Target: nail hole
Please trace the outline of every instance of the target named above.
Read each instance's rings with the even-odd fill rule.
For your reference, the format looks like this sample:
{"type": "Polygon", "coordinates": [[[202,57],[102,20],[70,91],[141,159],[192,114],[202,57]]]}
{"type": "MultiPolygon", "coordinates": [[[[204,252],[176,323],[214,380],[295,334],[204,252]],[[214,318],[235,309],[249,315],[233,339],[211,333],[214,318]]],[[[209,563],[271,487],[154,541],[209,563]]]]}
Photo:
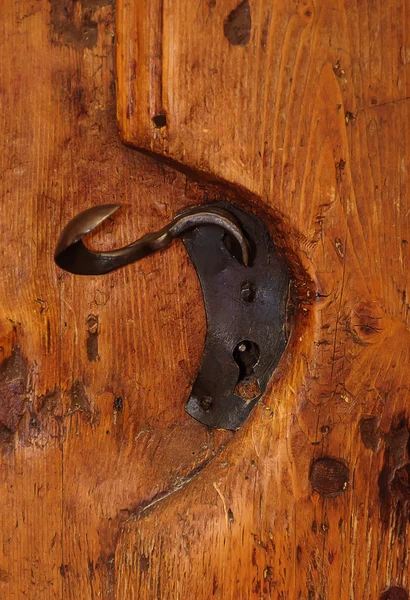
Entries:
{"type": "Polygon", "coordinates": [[[167,125],[167,121],[166,114],[161,112],[153,117],[152,118],[153,124],[154,122],[155,127],[160,128],[162,128],[166,126],[167,125]]]}
{"type": "Polygon", "coordinates": [[[256,286],[251,282],[247,281],[243,283],[242,282],[241,291],[241,298],[244,302],[249,303],[251,303],[255,301],[256,297],[256,286]]]}
{"type": "Polygon", "coordinates": [[[200,404],[204,411],[208,412],[209,411],[212,404],[212,398],[209,396],[205,396],[201,398],[200,403],[200,404]]]}
{"type": "Polygon", "coordinates": [[[116,397],[114,400],[114,411],[118,412],[122,412],[123,408],[123,401],[121,397],[116,397]]]}
{"type": "Polygon", "coordinates": [[[326,434],[330,432],[331,428],[329,425],[322,425],[320,428],[321,433],[326,434]]]}

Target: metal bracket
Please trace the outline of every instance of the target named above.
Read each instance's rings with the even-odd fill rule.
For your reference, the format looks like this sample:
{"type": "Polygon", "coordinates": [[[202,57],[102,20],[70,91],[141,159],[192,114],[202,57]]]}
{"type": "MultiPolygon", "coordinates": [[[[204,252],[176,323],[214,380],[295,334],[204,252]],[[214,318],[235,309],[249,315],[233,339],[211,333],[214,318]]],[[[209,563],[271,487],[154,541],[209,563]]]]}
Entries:
{"type": "Polygon", "coordinates": [[[207,318],[207,333],[201,367],[186,406],[187,412],[200,422],[213,427],[235,430],[242,426],[252,409],[264,392],[269,380],[285,349],[287,341],[286,324],[287,303],[290,277],[286,263],[274,247],[267,227],[257,216],[225,202],[215,205],[230,211],[236,218],[251,244],[251,262],[249,266],[241,265],[230,253],[229,240],[218,227],[200,227],[183,235],[182,239],[194,264],[201,283],[207,318]]]}
{"type": "Polygon", "coordinates": [[[92,208],[76,216],[63,230],[55,250],[55,261],[61,268],[76,274],[103,274],[140,259],[167,246],[177,236],[181,238],[194,264],[201,284],[207,319],[207,333],[201,367],[186,406],[187,412],[203,424],[214,427],[236,430],[243,424],[254,406],[264,392],[268,382],[282,355],[287,344],[286,323],[286,309],[290,277],[285,262],[275,249],[266,225],[256,216],[227,202],[189,209],[179,215],[168,225],[158,232],[149,234],[126,247],[108,252],[97,253],[90,250],[83,244],[82,238],[116,210],[120,205],[105,205],[92,208]]]}

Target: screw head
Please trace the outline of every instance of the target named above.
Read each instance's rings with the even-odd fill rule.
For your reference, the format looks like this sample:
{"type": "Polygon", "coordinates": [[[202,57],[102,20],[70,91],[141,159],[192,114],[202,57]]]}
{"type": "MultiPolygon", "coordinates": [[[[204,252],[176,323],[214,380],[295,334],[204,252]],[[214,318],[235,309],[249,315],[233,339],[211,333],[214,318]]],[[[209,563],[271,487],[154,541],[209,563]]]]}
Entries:
{"type": "Polygon", "coordinates": [[[255,301],[256,295],[256,289],[255,285],[251,282],[250,281],[246,281],[242,283],[240,295],[243,301],[247,303],[251,303],[255,301]]]}
{"type": "Polygon", "coordinates": [[[205,396],[200,399],[200,404],[204,411],[209,411],[212,404],[212,398],[209,396],[205,396]]]}

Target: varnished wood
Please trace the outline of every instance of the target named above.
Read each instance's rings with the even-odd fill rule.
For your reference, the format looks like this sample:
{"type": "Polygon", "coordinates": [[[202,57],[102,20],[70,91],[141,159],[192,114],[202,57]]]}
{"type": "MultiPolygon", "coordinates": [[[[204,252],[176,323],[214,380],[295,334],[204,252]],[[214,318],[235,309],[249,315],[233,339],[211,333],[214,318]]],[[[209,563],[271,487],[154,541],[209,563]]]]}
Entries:
{"type": "Polygon", "coordinates": [[[90,599],[114,597],[114,551],[121,522],[181,486],[201,468],[230,437],[228,433],[210,432],[185,414],[184,403],[199,366],[205,332],[205,322],[198,281],[183,246],[178,241],[169,251],[106,277],[86,278],[67,276],[53,264],[53,252],[61,227],[77,212],[94,204],[115,201],[125,206],[91,243],[95,248],[119,246],[168,222],[174,213],[200,197],[183,176],[122,146],[116,129],[113,60],[114,11],[110,1],[71,4],[24,1],[17,3],[7,0],[0,5],[2,56],[0,64],[1,112],[1,214],[0,343],[1,349],[0,386],[1,494],[0,599],[90,599]]]}
{"type": "Polygon", "coordinates": [[[410,586],[408,559],[409,469],[409,366],[408,297],[410,117],[409,112],[409,1],[288,2],[208,0],[203,2],[118,0],[116,15],[111,0],[2,1],[0,8],[1,185],[0,372],[1,518],[0,597],[7,599],[224,599],[406,600],[410,586]],[[91,242],[96,249],[121,245],[164,224],[183,207],[218,198],[227,193],[264,217],[294,274],[292,333],[287,351],[264,399],[238,434],[207,430],[184,413],[184,403],[199,365],[206,328],[198,281],[181,244],[104,278],[79,278],[56,269],[51,256],[61,227],[77,212],[96,203],[119,201],[127,205],[91,242]],[[121,137],[128,144],[158,154],[159,163],[121,145],[116,125],[116,109],[121,137]],[[114,91],[114,16],[116,20],[117,106],[114,91]]]}
{"type": "Polygon", "coordinates": [[[155,506],[146,516],[124,525],[116,551],[117,592],[120,598],[210,598],[365,599],[408,597],[409,439],[409,360],[408,301],[409,195],[408,177],[410,153],[409,3],[393,0],[383,3],[328,0],[313,2],[225,1],[192,3],[188,0],[164,1],[154,24],[146,17],[149,3],[143,0],[119,0],[117,50],[119,123],[125,142],[155,153],[238,190],[238,200],[270,211],[279,226],[274,232],[294,269],[299,260],[315,287],[313,292],[303,279],[298,283],[293,335],[278,378],[254,415],[224,451],[183,489],[155,506]],[[166,114],[166,125],[158,129],[154,116],[166,114]]]}

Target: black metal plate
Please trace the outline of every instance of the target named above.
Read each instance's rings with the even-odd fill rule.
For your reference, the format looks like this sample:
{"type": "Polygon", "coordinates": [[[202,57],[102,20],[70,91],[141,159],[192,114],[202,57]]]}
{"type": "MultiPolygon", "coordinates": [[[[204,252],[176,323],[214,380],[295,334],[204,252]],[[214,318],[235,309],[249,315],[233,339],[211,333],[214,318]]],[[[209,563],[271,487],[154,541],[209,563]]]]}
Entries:
{"type": "Polygon", "coordinates": [[[286,263],[276,251],[267,228],[259,218],[227,202],[220,202],[215,205],[227,209],[235,215],[251,242],[252,248],[252,266],[245,267],[235,259],[227,248],[220,228],[208,225],[183,234],[182,239],[194,264],[201,283],[207,318],[207,332],[204,353],[199,373],[186,406],[187,412],[198,421],[209,426],[234,430],[240,428],[265,390],[268,382],[284,351],[287,343],[286,325],[286,309],[290,277],[286,263]],[[260,357],[253,369],[253,380],[257,382],[257,395],[248,401],[238,394],[237,382],[240,377],[240,369],[232,354],[244,340],[252,342],[259,347],[260,357]],[[240,294],[245,282],[251,283],[255,292],[254,301],[245,301],[240,294]]]}

